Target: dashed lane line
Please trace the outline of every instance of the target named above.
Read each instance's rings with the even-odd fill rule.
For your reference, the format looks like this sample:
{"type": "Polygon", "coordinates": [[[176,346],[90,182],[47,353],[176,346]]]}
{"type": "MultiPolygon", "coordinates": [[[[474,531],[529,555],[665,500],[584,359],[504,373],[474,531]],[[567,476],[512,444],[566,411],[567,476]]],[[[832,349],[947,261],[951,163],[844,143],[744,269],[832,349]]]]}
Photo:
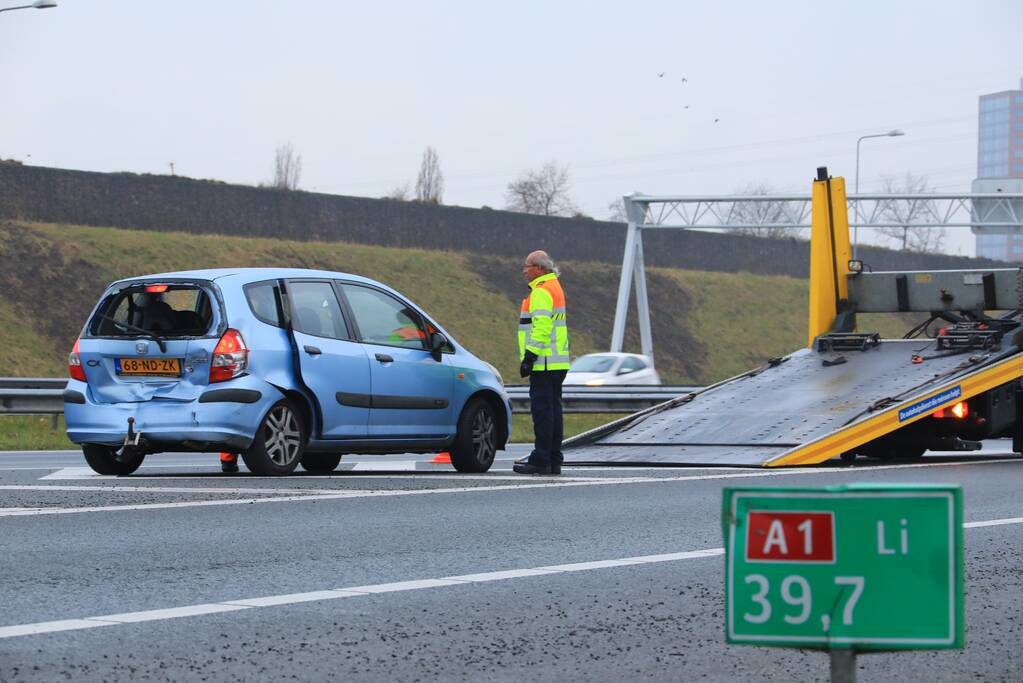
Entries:
{"type": "Polygon", "coordinates": [[[360,597],[378,594],[423,590],[513,579],[540,575],[597,570],[605,568],[716,557],[723,554],[723,548],[711,548],[701,550],[569,564],[478,573],[453,576],[347,587],[284,595],[278,595],[135,612],[103,615],[78,619],[68,619],[0,627],[0,639],[128,624],[230,612],[311,602],[360,597]]]}
{"type": "MultiPolygon", "coordinates": [[[[603,569],[691,560],[722,556],[725,550],[719,547],[699,550],[523,568],[432,578],[345,587],[282,595],[276,595],[176,607],[16,625],[0,627],[0,639],[119,625],[140,623],[288,605],[360,597],[371,595],[441,588],[563,573],[594,571],[603,569]]],[[[964,528],[988,527],[1023,523],[1022,517],[964,523],[964,528]]]]}
{"type": "Polygon", "coordinates": [[[964,523],[963,528],[977,528],[1015,524],[1023,523],[1023,517],[1019,517],[1017,518],[1012,518],[964,523]]]}

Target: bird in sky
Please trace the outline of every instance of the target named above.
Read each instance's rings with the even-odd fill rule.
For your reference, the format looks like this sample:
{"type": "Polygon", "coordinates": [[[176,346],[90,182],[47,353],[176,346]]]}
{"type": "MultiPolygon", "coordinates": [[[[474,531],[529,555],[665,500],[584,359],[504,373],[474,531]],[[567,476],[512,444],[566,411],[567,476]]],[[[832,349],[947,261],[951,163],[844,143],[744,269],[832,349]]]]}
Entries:
{"type": "Polygon", "coordinates": [[[688,78],[683,77],[682,79],[682,83],[687,83],[688,78]]]}
{"type": "Polygon", "coordinates": [[[688,104],[684,106],[685,109],[689,109],[690,108],[690,104],[689,106],[688,104]]]}
{"type": "Polygon", "coordinates": [[[659,72],[658,74],[658,78],[663,78],[663,77],[665,74],[665,72],[659,72]]]}
{"type": "Polygon", "coordinates": [[[719,118],[715,118],[714,120],[714,124],[715,123],[719,122],[720,119],[719,118]]]}

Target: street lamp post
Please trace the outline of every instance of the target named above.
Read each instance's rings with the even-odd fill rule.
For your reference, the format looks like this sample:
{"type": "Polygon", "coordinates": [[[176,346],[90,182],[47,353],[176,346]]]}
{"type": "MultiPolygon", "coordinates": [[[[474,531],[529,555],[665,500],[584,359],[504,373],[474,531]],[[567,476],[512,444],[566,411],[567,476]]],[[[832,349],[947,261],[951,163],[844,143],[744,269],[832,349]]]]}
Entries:
{"type": "Polygon", "coordinates": [[[0,8],[0,12],[10,11],[22,9],[44,9],[57,7],[57,3],[56,0],[36,0],[36,1],[28,5],[0,8]]]}
{"type": "MultiPolygon", "coordinates": [[[[861,136],[857,141],[856,148],[856,158],[854,194],[859,196],[860,158],[860,143],[865,139],[883,137],[893,137],[905,135],[904,131],[898,129],[894,129],[886,133],[861,136]]],[[[860,221],[859,202],[857,200],[855,217],[857,222],[854,231],[853,258],[858,258],[858,230],[860,221]]]]}

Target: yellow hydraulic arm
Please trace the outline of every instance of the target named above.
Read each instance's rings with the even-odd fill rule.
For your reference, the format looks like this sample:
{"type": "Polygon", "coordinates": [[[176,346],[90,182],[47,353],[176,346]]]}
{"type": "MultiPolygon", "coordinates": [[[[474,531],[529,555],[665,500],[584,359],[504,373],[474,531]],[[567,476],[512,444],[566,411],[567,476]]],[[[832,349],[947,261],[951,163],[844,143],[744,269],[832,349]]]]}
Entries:
{"type": "Polygon", "coordinates": [[[845,184],[844,177],[828,178],[826,168],[818,168],[818,180],[813,183],[810,258],[810,284],[809,299],[808,348],[818,335],[831,331],[837,317],[848,305],[848,288],[847,284],[848,266],[851,255],[845,184]]]}

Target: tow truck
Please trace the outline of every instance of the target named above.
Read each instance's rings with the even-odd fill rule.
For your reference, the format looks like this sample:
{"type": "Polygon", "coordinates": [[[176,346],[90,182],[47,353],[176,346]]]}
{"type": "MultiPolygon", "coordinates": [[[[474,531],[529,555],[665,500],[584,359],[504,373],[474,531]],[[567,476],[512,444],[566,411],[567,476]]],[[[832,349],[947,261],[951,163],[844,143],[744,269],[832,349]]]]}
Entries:
{"type": "Polygon", "coordinates": [[[769,361],[760,367],[578,435],[562,445],[566,461],[578,464],[722,465],[772,467],[813,465],[839,457],[849,462],[861,456],[888,460],[918,458],[928,450],[976,452],[985,438],[1012,437],[1012,451],[1023,453],[1023,398],[1019,396],[1023,367],[1023,268],[878,272],[851,255],[845,181],[820,168],[812,189],[808,338],[806,347],[769,361]],[[899,339],[882,339],[879,333],[857,329],[857,313],[901,313],[927,317],[899,339]]]}

